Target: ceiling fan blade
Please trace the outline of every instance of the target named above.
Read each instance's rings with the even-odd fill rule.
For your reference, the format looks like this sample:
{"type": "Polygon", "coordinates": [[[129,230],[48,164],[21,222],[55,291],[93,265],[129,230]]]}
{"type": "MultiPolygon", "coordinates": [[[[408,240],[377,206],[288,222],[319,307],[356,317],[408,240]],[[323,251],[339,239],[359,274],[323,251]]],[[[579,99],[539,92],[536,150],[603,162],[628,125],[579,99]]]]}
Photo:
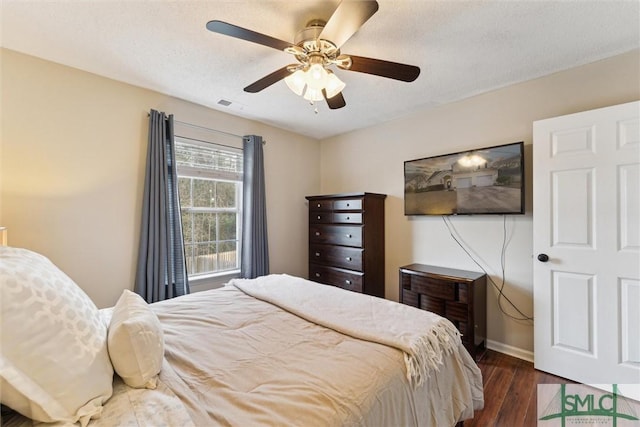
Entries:
{"type": "Polygon", "coordinates": [[[323,88],[322,93],[330,109],[338,109],[343,107],[346,106],[346,103],[343,96],[341,92],[335,95],[331,98],[327,98],[325,88],[324,90],[323,88]]]}
{"type": "Polygon", "coordinates": [[[336,63],[337,67],[347,70],[376,75],[406,82],[412,82],[420,75],[420,68],[415,66],[388,61],[371,58],[348,55],[351,59],[350,63],[336,63]]]}
{"type": "Polygon", "coordinates": [[[211,31],[244,40],[259,44],[279,50],[283,50],[291,46],[291,43],[278,39],[250,30],[231,24],[221,21],[213,20],[206,23],[206,28],[211,31]]]}
{"type": "Polygon", "coordinates": [[[289,69],[290,65],[288,65],[260,79],[246,87],[244,89],[245,92],[256,93],[266,88],[290,75],[291,71],[289,69]]]}
{"type": "Polygon", "coordinates": [[[324,27],[319,37],[321,39],[330,40],[339,48],[356,33],[363,24],[378,11],[378,3],[374,0],[343,0],[338,6],[324,27]]]}

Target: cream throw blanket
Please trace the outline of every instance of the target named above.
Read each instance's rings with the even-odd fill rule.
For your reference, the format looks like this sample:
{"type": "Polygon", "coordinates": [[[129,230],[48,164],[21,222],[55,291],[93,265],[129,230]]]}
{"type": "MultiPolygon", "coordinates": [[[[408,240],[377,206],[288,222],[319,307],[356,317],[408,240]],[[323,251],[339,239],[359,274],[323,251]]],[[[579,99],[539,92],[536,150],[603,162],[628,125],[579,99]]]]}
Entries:
{"type": "Polygon", "coordinates": [[[429,375],[431,370],[438,370],[443,361],[443,356],[457,350],[461,342],[459,332],[450,321],[433,313],[380,298],[343,290],[338,288],[283,274],[274,274],[253,279],[233,279],[226,286],[234,286],[250,296],[275,305],[306,320],[356,338],[394,347],[404,352],[407,378],[414,387],[420,386],[429,375]]]}

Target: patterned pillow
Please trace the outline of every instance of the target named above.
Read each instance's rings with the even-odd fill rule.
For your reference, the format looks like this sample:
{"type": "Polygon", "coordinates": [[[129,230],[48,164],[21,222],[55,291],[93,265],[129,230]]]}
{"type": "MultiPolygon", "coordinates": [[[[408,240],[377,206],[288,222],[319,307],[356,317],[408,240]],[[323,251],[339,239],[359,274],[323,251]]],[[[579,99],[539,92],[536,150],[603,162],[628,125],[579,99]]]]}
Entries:
{"type": "Polygon", "coordinates": [[[115,371],[129,387],[155,389],[158,375],[161,369],[164,356],[164,339],[161,325],[156,315],[141,296],[125,289],[114,307],[108,330],[108,349],[115,371]]]}
{"type": "Polygon", "coordinates": [[[100,416],[102,405],[112,394],[113,369],[107,351],[107,330],[94,303],[74,282],[45,257],[25,249],[0,247],[0,392],[0,402],[36,421],[51,422],[56,421],[87,424],[90,418],[100,416]]]}

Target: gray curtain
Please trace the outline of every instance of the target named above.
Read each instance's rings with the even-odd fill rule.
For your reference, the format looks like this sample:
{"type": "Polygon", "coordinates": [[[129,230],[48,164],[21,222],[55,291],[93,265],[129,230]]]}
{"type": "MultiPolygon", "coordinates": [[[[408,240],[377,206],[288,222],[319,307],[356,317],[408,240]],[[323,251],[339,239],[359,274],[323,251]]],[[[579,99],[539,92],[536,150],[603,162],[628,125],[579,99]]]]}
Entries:
{"type": "Polygon", "coordinates": [[[149,303],[171,298],[189,293],[189,289],[184,252],[184,246],[177,188],[178,182],[176,169],[173,114],[166,117],[165,113],[151,110],[149,117],[149,131],[141,230],[135,290],[139,294],[149,303]]]}
{"type": "Polygon", "coordinates": [[[241,274],[242,278],[254,278],[269,274],[269,266],[266,209],[263,150],[263,141],[261,136],[252,135],[243,137],[243,214],[242,237],[241,274]]]}

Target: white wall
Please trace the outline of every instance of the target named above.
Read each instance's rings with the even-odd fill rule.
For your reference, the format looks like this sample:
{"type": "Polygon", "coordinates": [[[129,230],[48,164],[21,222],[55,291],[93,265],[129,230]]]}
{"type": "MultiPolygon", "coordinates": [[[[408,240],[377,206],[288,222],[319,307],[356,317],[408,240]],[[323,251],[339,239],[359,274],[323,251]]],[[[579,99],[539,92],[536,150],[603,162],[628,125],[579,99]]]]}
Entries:
{"type": "MultiPolygon", "coordinates": [[[[441,217],[405,217],[403,211],[403,161],[525,140],[526,172],[526,215],[508,216],[506,222],[509,245],[506,257],[506,278],[505,293],[526,314],[532,315],[532,184],[532,122],[536,120],[640,99],[640,62],[639,51],[630,53],[432,109],[416,112],[407,117],[380,124],[376,126],[325,140],[321,145],[321,192],[329,194],[344,192],[367,191],[387,194],[386,209],[386,298],[398,300],[398,267],[414,262],[479,271],[474,263],[451,238],[441,217]]],[[[503,230],[503,216],[451,217],[451,221],[476,258],[496,282],[500,283],[500,264],[503,230]]],[[[533,350],[533,329],[531,323],[512,320],[500,313],[496,301],[496,291],[488,292],[488,338],[503,349],[528,358],[533,350]]],[[[419,78],[429,78],[427,73],[419,78]]]]}
{"type": "Polygon", "coordinates": [[[304,196],[319,192],[319,143],[314,140],[248,120],[236,117],[161,94],[4,49],[1,53],[2,67],[2,130],[0,146],[0,224],[9,228],[9,245],[33,249],[47,256],[81,286],[100,308],[114,304],[123,289],[133,289],[139,233],[147,140],[148,112],[151,108],[174,114],[175,119],[239,135],[261,134],[267,142],[265,153],[267,208],[271,271],[305,276],[307,271],[307,218],[304,196]]]}

